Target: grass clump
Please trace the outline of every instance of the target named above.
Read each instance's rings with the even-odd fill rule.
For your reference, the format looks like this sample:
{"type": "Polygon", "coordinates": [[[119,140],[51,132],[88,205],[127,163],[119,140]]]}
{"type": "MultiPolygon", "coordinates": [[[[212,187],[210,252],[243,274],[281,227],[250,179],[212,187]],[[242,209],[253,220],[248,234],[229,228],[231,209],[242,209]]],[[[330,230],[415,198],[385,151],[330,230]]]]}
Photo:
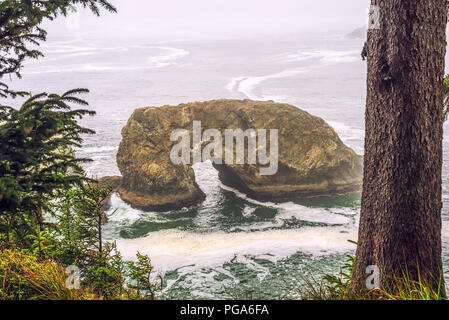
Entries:
{"type": "Polygon", "coordinates": [[[438,288],[435,289],[425,281],[422,278],[418,267],[418,280],[411,280],[407,269],[403,272],[401,277],[393,276],[392,278],[391,285],[385,289],[379,290],[379,295],[386,300],[447,300],[447,298],[443,292],[443,277],[441,276],[438,284],[438,288]]]}
{"type": "Polygon", "coordinates": [[[0,299],[5,300],[87,300],[99,299],[89,289],[82,289],[78,290],[70,289],[66,286],[67,275],[64,268],[53,261],[40,261],[35,255],[31,255],[15,250],[9,249],[0,250],[0,299]]]}
{"type": "Polygon", "coordinates": [[[332,274],[327,274],[319,281],[313,278],[303,276],[302,278],[305,283],[305,285],[297,290],[298,296],[303,300],[345,300],[350,299],[350,282],[352,275],[355,257],[348,255],[346,257],[346,262],[340,268],[338,275],[332,274]]]}
{"type": "Polygon", "coordinates": [[[346,263],[340,267],[339,275],[327,274],[320,281],[310,278],[303,277],[305,286],[297,290],[301,299],[306,300],[448,300],[443,289],[443,279],[441,275],[437,290],[422,279],[418,267],[418,280],[412,280],[407,268],[400,276],[395,275],[391,276],[384,275],[386,285],[382,288],[361,290],[357,293],[352,292],[350,288],[355,259],[355,256],[347,255],[346,263]]]}

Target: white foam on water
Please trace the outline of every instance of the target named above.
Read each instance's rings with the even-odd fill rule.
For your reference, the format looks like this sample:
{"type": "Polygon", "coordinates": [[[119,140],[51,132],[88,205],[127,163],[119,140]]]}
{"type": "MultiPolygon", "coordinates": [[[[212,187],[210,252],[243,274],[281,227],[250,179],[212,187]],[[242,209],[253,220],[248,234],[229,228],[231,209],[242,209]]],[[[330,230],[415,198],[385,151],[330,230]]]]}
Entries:
{"type": "Polygon", "coordinates": [[[245,206],[245,207],[242,212],[242,213],[244,217],[248,217],[252,215],[256,209],[255,207],[245,206]]]}
{"type": "MultiPolygon", "coordinates": [[[[118,248],[125,260],[135,260],[135,254],[138,252],[149,255],[154,266],[160,272],[187,267],[193,270],[199,268],[219,266],[236,258],[243,263],[249,263],[243,256],[265,256],[269,253],[271,261],[277,261],[288,257],[298,252],[302,252],[316,256],[326,255],[336,253],[343,253],[353,249],[353,245],[346,240],[356,240],[357,234],[355,229],[349,229],[342,227],[305,227],[300,229],[280,230],[273,230],[260,232],[238,233],[216,233],[202,234],[172,229],[154,232],[145,237],[137,239],[120,239],[116,240],[118,248]]],[[[262,275],[265,271],[252,264],[262,275]]]]}
{"type": "Polygon", "coordinates": [[[88,44],[84,43],[78,39],[65,42],[55,42],[48,44],[44,44],[40,50],[45,54],[44,58],[37,60],[30,60],[26,62],[26,66],[39,66],[46,63],[50,62],[54,62],[64,60],[72,59],[77,57],[81,57],[95,55],[106,55],[109,53],[118,53],[125,52],[129,51],[129,48],[121,46],[119,47],[100,47],[94,44],[88,44]]]}
{"type": "Polygon", "coordinates": [[[247,78],[245,77],[235,77],[237,78],[232,78],[225,87],[228,91],[236,91],[234,90],[238,89],[238,84],[243,80],[247,78]]]}
{"type": "Polygon", "coordinates": [[[106,213],[107,217],[110,222],[126,222],[131,223],[138,220],[144,215],[143,211],[133,208],[122,200],[118,194],[114,193],[111,195],[110,202],[111,207],[106,213]]]}
{"type": "Polygon", "coordinates": [[[243,94],[249,98],[249,99],[263,101],[267,101],[271,100],[281,102],[286,101],[290,98],[286,96],[279,96],[257,95],[254,92],[255,88],[261,83],[270,79],[275,79],[280,78],[291,77],[307,71],[303,69],[295,69],[293,70],[287,70],[277,73],[271,75],[261,76],[256,76],[240,77],[232,78],[226,86],[226,89],[230,91],[236,91],[243,94]]]}
{"type": "Polygon", "coordinates": [[[92,146],[94,147],[89,147],[75,148],[75,151],[80,151],[89,154],[109,152],[116,151],[118,150],[118,146],[92,146]]]}
{"type": "Polygon", "coordinates": [[[66,47],[63,47],[56,49],[45,51],[46,55],[58,55],[57,57],[49,58],[45,58],[45,62],[53,61],[57,61],[66,59],[70,59],[75,57],[93,55],[112,53],[126,52],[129,51],[129,48],[123,47],[93,47],[70,46],[66,47]]]}
{"type": "MultiPolygon", "coordinates": [[[[179,60],[190,54],[190,52],[181,48],[148,46],[131,46],[129,47],[105,48],[94,48],[72,47],[62,49],[57,49],[49,52],[65,54],[69,53],[81,55],[101,53],[105,54],[105,50],[114,52],[115,53],[126,52],[126,54],[132,54],[132,51],[138,48],[143,49],[155,49],[163,52],[162,54],[158,54],[149,57],[139,62],[134,61],[130,64],[120,64],[103,62],[91,63],[86,63],[82,62],[75,65],[69,65],[63,69],[59,66],[51,67],[44,63],[52,60],[43,60],[44,64],[42,63],[35,67],[32,66],[24,71],[24,74],[65,73],[72,72],[91,72],[122,71],[131,71],[145,69],[158,69],[173,65],[179,60]]],[[[65,55],[51,59],[63,59],[65,55]]],[[[73,58],[73,56],[69,56],[69,58],[73,58]]],[[[45,50],[43,54],[47,53],[45,50]]]]}
{"type": "Polygon", "coordinates": [[[257,263],[252,259],[244,255],[238,255],[234,260],[234,262],[240,263],[245,265],[248,269],[253,270],[257,272],[257,276],[259,280],[260,281],[270,274],[270,272],[268,268],[262,266],[257,263]]]}
{"type": "Polygon", "coordinates": [[[308,60],[313,59],[318,59],[325,63],[341,63],[354,62],[358,60],[360,55],[360,52],[356,50],[343,51],[331,50],[318,50],[310,51],[298,50],[298,51],[285,54],[278,56],[278,59],[283,62],[299,62],[308,60]]]}
{"type": "Polygon", "coordinates": [[[219,266],[214,269],[214,270],[219,273],[223,274],[227,276],[231,279],[236,283],[240,282],[239,281],[238,278],[237,278],[228,270],[220,266],[219,266]]]}
{"type": "MultiPolygon", "coordinates": [[[[220,187],[235,194],[239,197],[244,199],[249,202],[259,206],[263,206],[278,209],[279,211],[275,218],[278,226],[281,226],[285,220],[289,220],[295,218],[302,221],[309,222],[332,224],[348,224],[351,220],[346,216],[333,213],[321,208],[311,208],[290,202],[279,203],[269,202],[263,202],[252,199],[245,194],[233,188],[223,185],[220,187]]],[[[267,222],[260,225],[268,227],[271,222],[267,222]]]]}
{"type": "MultiPolygon", "coordinates": [[[[111,208],[105,212],[110,222],[117,222],[121,223],[125,225],[130,225],[138,220],[144,221],[148,223],[165,223],[172,220],[166,218],[163,213],[152,211],[144,211],[132,208],[130,205],[123,201],[117,193],[113,193],[111,196],[110,201],[111,208]]],[[[189,219],[187,218],[179,218],[178,220],[189,219]]]]}
{"type": "Polygon", "coordinates": [[[151,57],[147,59],[147,65],[156,68],[162,68],[168,66],[169,66],[175,63],[175,61],[179,60],[189,55],[191,53],[188,51],[183,49],[170,47],[148,47],[148,48],[165,50],[167,52],[165,55],[156,57],[151,57]]]}
{"type": "Polygon", "coordinates": [[[226,86],[226,90],[233,92],[235,91],[243,94],[250,99],[254,100],[265,101],[271,100],[281,102],[287,102],[293,98],[286,96],[279,96],[259,95],[255,94],[255,88],[263,82],[271,79],[275,79],[291,77],[313,70],[314,68],[341,63],[348,63],[358,61],[360,53],[355,50],[346,51],[328,50],[305,51],[299,50],[297,51],[275,56],[275,60],[283,62],[298,62],[316,59],[320,61],[320,65],[315,64],[300,68],[286,70],[269,75],[261,76],[245,76],[235,77],[230,80],[226,86]]]}

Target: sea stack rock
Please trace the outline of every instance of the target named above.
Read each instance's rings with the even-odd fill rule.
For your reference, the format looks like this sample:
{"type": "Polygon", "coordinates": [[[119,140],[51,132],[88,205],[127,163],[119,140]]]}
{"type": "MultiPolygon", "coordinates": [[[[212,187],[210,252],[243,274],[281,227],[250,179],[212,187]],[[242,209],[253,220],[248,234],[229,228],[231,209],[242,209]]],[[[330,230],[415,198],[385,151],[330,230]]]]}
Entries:
{"type": "MultiPolygon", "coordinates": [[[[170,137],[175,130],[184,129],[193,137],[194,123],[201,122],[201,130],[214,129],[222,133],[223,141],[222,164],[213,164],[219,172],[219,178],[224,184],[237,189],[256,199],[276,200],[300,196],[322,195],[357,191],[361,188],[363,159],[341,141],[336,132],[322,119],[291,105],[277,103],[246,100],[213,100],[213,101],[189,103],[176,106],[148,107],[135,110],[122,131],[122,139],[117,156],[117,164],[122,175],[118,191],[123,200],[140,209],[165,211],[198,204],[206,197],[195,181],[195,176],[191,164],[173,164],[170,157],[171,150],[179,141],[171,141],[170,137]],[[225,159],[226,150],[224,137],[226,129],[255,129],[278,130],[278,161],[276,174],[270,175],[261,175],[261,164],[226,164],[225,159]]],[[[245,139],[245,160],[248,154],[247,139],[245,139]]],[[[202,141],[202,146],[210,141],[202,141]]]]}

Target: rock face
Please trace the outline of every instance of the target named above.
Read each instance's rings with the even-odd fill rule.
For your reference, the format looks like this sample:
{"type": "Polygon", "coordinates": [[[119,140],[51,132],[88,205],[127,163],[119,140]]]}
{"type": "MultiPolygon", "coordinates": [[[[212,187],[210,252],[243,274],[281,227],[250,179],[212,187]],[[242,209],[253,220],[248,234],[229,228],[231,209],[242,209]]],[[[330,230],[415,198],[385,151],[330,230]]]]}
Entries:
{"type": "Polygon", "coordinates": [[[346,35],[347,38],[352,39],[366,39],[367,35],[367,28],[363,26],[358,28],[357,28],[353,30],[353,31],[346,35]]]}
{"type": "Polygon", "coordinates": [[[121,181],[121,177],[117,176],[108,176],[97,179],[97,180],[99,187],[110,187],[115,191],[117,190],[119,186],[121,181]]]}
{"type": "MultiPolygon", "coordinates": [[[[213,164],[219,172],[219,177],[224,184],[235,188],[257,199],[284,199],[296,196],[306,196],[348,192],[360,190],[362,180],[362,157],[343,144],[336,133],[325,121],[291,105],[247,100],[213,100],[213,101],[190,103],[177,106],[149,107],[135,110],[122,132],[122,139],[117,156],[117,163],[122,175],[118,190],[123,200],[137,208],[155,210],[169,210],[197,204],[206,197],[195,181],[194,172],[190,164],[173,164],[170,159],[170,150],[179,142],[170,140],[170,136],[175,129],[187,129],[192,137],[193,121],[201,121],[202,129],[218,129],[225,138],[225,129],[278,129],[278,169],[275,175],[260,175],[261,164],[213,164]]],[[[223,156],[227,152],[224,147],[223,156]]]]}

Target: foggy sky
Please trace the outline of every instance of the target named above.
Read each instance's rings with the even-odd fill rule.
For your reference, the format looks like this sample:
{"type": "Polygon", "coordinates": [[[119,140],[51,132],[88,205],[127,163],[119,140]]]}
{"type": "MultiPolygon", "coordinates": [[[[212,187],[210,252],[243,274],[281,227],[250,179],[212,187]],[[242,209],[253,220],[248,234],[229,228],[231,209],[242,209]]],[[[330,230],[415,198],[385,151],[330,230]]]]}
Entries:
{"type": "Polygon", "coordinates": [[[120,35],[125,36],[160,35],[166,34],[215,36],[228,35],[232,36],[269,33],[322,32],[349,32],[355,28],[366,25],[370,0],[213,0],[110,0],[118,9],[118,14],[104,13],[100,18],[94,17],[83,9],[78,17],[74,16],[69,21],[62,19],[45,25],[50,34],[63,35],[68,32],[74,34],[84,34],[94,32],[98,35],[107,37],[120,35]]]}

